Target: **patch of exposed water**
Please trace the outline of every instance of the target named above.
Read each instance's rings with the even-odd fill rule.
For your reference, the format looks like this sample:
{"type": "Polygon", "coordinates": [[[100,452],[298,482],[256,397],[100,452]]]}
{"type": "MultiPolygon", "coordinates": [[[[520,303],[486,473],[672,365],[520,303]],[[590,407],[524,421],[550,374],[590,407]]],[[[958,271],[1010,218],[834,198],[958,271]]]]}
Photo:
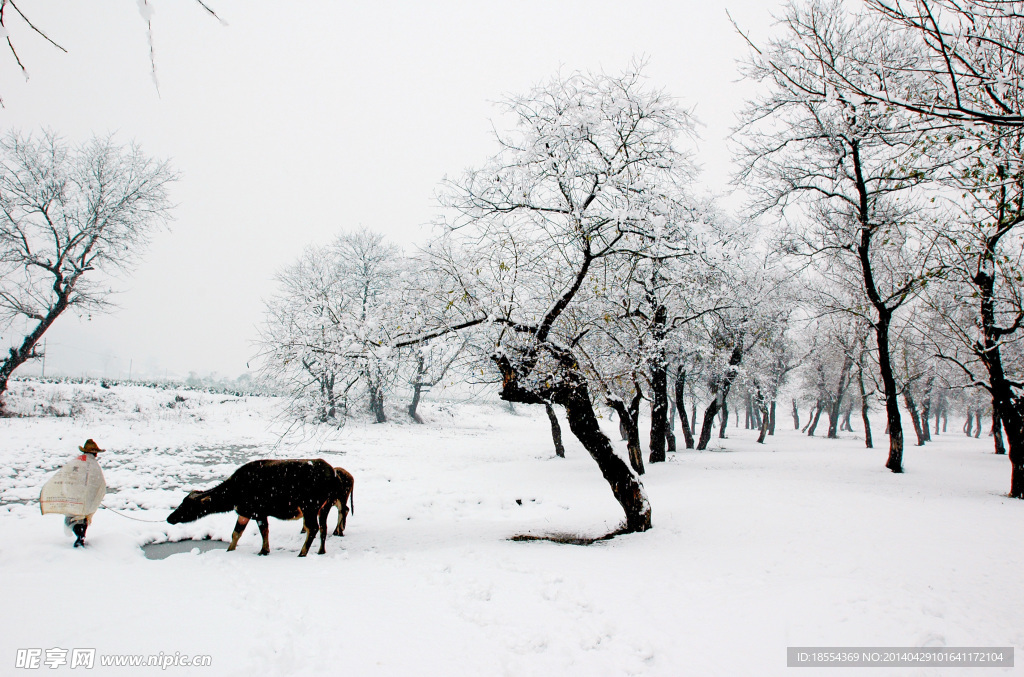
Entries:
{"type": "Polygon", "coordinates": [[[164,559],[174,554],[187,553],[204,553],[213,550],[227,550],[228,542],[211,539],[197,540],[193,539],[186,539],[179,541],[170,541],[146,544],[141,547],[147,559],[156,560],[164,559]]]}

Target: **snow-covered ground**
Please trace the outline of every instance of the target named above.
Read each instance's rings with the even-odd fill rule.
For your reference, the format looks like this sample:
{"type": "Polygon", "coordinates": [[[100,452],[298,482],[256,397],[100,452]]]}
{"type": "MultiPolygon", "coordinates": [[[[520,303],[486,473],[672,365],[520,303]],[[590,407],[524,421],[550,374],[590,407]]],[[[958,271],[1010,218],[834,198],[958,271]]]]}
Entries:
{"type": "Polygon", "coordinates": [[[585,546],[509,539],[518,534],[576,533],[595,536],[615,528],[622,516],[596,466],[566,430],[567,459],[554,458],[544,412],[522,407],[513,415],[502,405],[424,405],[427,425],[353,423],[336,433],[282,439],[275,400],[130,387],[65,386],[16,383],[12,402],[31,411],[33,399],[75,416],[0,418],[0,674],[159,674],[161,668],[80,668],[15,668],[18,649],[95,648],[98,655],[210,655],[212,667],[168,667],[167,675],[770,675],[795,674],[1018,675],[1020,668],[787,669],[787,646],[1024,646],[1024,502],[1008,499],[1009,461],[991,453],[991,439],[965,439],[957,425],[924,448],[909,447],[903,476],[884,470],[885,449],[865,450],[860,439],[822,440],[783,428],[762,447],[753,432],[735,429],[708,452],[680,451],[643,476],[653,509],[654,530],[585,546]],[[271,520],[271,556],[258,558],[259,533],[251,526],[235,552],[179,553],[162,560],[145,559],[141,545],[156,541],[229,536],[235,515],[221,514],[176,527],[161,522],[189,489],[210,487],[248,459],[319,456],[355,475],[355,509],[344,538],[330,537],[327,555],[298,558],[300,524],[271,520]],[[109,489],[105,509],[97,513],[84,550],[74,550],[58,516],[38,514],[38,487],[90,436],[108,451],[100,456],[109,489]]]}

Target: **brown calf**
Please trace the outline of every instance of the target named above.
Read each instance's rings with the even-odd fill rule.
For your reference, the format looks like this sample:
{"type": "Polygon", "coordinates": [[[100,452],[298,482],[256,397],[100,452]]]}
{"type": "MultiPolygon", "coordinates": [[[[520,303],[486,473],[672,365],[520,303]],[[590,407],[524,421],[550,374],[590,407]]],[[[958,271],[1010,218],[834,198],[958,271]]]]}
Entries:
{"type": "MultiPolygon", "coordinates": [[[[338,521],[335,529],[332,535],[339,536],[343,536],[345,527],[347,523],[347,517],[350,511],[349,504],[351,502],[351,511],[354,515],[354,477],[347,471],[340,467],[335,467],[334,470],[338,479],[341,483],[340,498],[333,503],[338,509],[338,521]]],[[[330,505],[325,508],[325,512],[329,512],[331,506],[330,505]]],[[[305,523],[302,528],[303,533],[307,531],[305,523]]]]}

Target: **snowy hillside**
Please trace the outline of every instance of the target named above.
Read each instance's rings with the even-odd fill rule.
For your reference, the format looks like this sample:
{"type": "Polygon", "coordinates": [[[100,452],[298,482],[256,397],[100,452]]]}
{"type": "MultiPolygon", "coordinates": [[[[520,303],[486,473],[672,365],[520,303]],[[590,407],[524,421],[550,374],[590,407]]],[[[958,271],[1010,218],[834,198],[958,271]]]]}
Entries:
{"type": "MultiPolygon", "coordinates": [[[[283,438],[276,399],[118,386],[34,386],[14,394],[30,412],[36,403],[74,404],[73,416],[0,418],[0,661],[2,674],[74,673],[69,666],[11,671],[18,649],[95,648],[98,654],[210,655],[213,667],[168,667],[174,675],[723,675],[792,675],[786,664],[786,646],[1024,646],[1024,539],[1024,502],[1007,498],[1009,462],[991,453],[991,440],[946,433],[924,448],[909,447],[902,476],[884,470],[885,450],[865,450],[860,439],[825,440],[782,429],[762,447],[752,431],[734,430],[707,452],[678,451],[643,476],[653,509],[653,530],[584,546],[509,539],[521,534],[599,535],[615,528],[623,515],[593,461],[566,431],[567,459],[554,458],[544,411],[521,406],[514,415],[500,404],[423,405],[427,425],[353,423],[338,432],[283,438]],[[248,459],[321,457],[355,475],[355,509],[344,538],[329,537],[326,555],[298,559],[300,523],[270,520],[270,557],[256,557],[261,539],[253,524],[235,552],[181,553],[159,560],[146,559],[140,546],[151,542],[231,535],[233,512],[173,527],[162,521],[190,489],[211,487],[248,459]],[[73,550],[58,516],[38,514],[38,487],[90,436],[108,451],[100,455],[108,486],[106,505],[96,516],[84,550],[73,550]]],[[[1017,674],[1013,669],[872,669],[871,675],[1017,674]]],[[[89,674],[130,674],[97,665],[89,674]]],[[[131,674],[159,674],[152,666],[131,674]]]]}

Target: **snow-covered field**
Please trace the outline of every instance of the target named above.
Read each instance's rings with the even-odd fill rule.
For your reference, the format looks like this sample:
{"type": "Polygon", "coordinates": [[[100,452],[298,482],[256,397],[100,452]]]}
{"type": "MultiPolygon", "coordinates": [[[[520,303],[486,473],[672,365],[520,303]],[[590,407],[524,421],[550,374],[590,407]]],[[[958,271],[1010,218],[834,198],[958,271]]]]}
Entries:
{"type": "Polygon", "coordinates": [[[38,400],[75,416],[0,418],[0,674],[393,675],[758,675],[805,674],[984,675],[1019,674],[1020,668],[787,669],[786,646],[1024,646],[1024,502],[1008,499],[1009,461],[991,453],[991,440],[964,438],[957,425],[924,448],[908,448],[905,475],[884,470],[885,450],[865,450],[859,439],[828,441],[784,429],[761,447],[752,432],[735,429],[710,452],[679,451],[643,476],[653,509],[654,530],[585,546],[509,539],[517,534],[577,533],[595,536],[615,528],[622,515],[593,461],[566,431],[567,459],[554,458],[544,412],[522,407],[513,415],[503,405],[425,405],[426,425],[353,423],[335,434],[281,439],[275,400],[127,387],[67,386],[14,383],[26,411],[38,400]],[[327,555],[298,558],[300,524],[271,520],[271,556],[258,558],[259,533],[252,525],[235,552],[181,553],[162,560],[145,559],[141,544],[192,537],[229,538],[233,512],[174,527],[161,522],[189,489],[210,487],[248,459],[320,456],[355,475],[355,509],[344,538],[330,537],[327,555]],[[58,516],[38,514],[38,487],[90,436],[108,451],[100,455],[109,490],[106,505],[136,519],[101,508],[88,534],[88,548],[74,551],[58,516]],[[95,648],[98,655],[210,655],[212,667],[122,668],[15,668],[18,649],[95,648]]]}

